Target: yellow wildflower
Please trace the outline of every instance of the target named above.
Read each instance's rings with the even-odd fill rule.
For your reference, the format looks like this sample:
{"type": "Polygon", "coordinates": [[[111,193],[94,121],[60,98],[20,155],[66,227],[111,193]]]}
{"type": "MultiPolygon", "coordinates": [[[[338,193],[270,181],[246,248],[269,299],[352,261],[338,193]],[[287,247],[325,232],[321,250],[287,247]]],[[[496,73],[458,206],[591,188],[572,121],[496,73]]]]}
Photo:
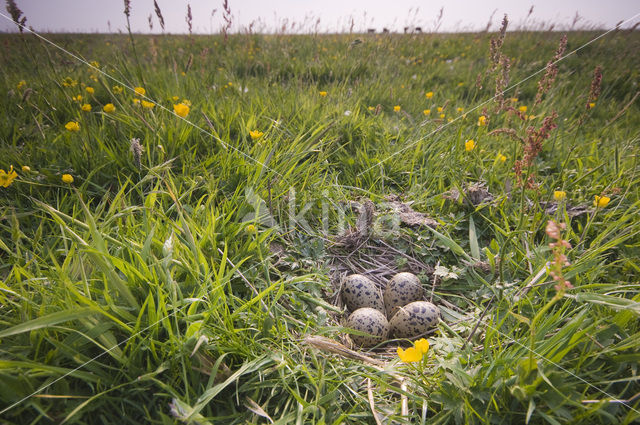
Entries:
{"type": "Polygon", "coordinates": [[[72,175],[68,174],[63,174],[61,178],[62,182],[69,184],[73,183],[74,179],[72,175]]]}
{"type": "Polygon", "coordinates": [[[401,106],[399,105],[395,105],[393,108],[395,112],[399,112],[401,110],[401,106]]]}
{"type": "Polygon", "coordinates": [[[525,113],[527,112],[527,106],[525,105],[523,105],[518,108],[518,109],[520,112],[525,113]]]}
{"type": "Polygon", "coordinates": [[[173,102],[178,102],[179,98],[178,96],[173,96],[172,98],[173,102]]]}
{"type": "Polygon", "coordinates": [[[376,108],[372,106],[368,106],[368,111],[374,111],[375,109],[376,108]]]}
{"type": "Polygon", "coordinates": [[[610,198],[606,196],[601,196],[595,195],[594,201],[594,205],[599,208],[603,208],[607,206],[610,202],[610,198]]]}
{"type": "Polygon", "coordinates": [[[75,101],[79,102],[83,100],[83,99],[82,95],[76,95],[78,96],[74,96],[73,95],[72,100],[75,101]]]}
{"type": "Polygon", "coordinates": [[[144,108],[151,109],[156,105],[152,102],[147,101],[142,99],[141,104],[144,108]]]}
{"type": "Polygon", "coordinates": [[[135,105],[139,105],[141,101],[139,100],[141,99],[135,98],[133,100],[133,104],[135,105]]]}
{"type": "Polygon", "coordinates": [[[95,91],[93,87],[87,86],[85,89],[86,92],[90,94],[94,94],[95,91]]]}
{"type": "Polygon", "coordinates": [[[413,362],[418,362],[422,360],[423,353],[419,350],[414,347],[410,347],[404,350],[399,347],[397,349],[398,356],[402,362],[406,363],[413,362]]]}
{"type": "Polygon", "coordinates": [[[86,112],[90,112],[92,109],[91,105],[89,104],[83,104],[81,108],[82,110],[82,111],[86,112]]]}
{"type": "Polygon", "coordinates": [[[227,83],[230,88],[233,84],[232,82],[231,82],[229,82],[227,83]]]}
{"type": "Polygon", "coordinates": [[[422,338],[414,342],[414,344],[415,348],[423,354],[423,355],[427,353],[429,349],[430,345],[428,341],[424,338],[422,338]]]}
{"type": "Polygon", "coordinates": [[[103,110],[106,113],[110,113],[114,112],[116,108],[115,107],[112,103],[107,103],[109,104],[104,105],[103,110]]]}
{"type": "Polygon", "coordinates": [[[71,77],[67,77],[62,81],[62,85],[65,87],[74,87],[77,85],[77,81],[71,78],[71,77]]]}
{"type": "Polygon", "coordinates": [[[90,62],[90,65],[96,68],[99,68],[100,67],[99,62],[94,60],[90,62]]]}
{"type": "Polygon", "coordinates": [[[554,191],[554,192],[553,196],[556,201],[562,201],[566,199],[566,192],[564,191],[554,191]]]}
{"type": "Polygon", "coordinates": [[[475,149],[476,147],[476,142],[472,139],[465,141],[465,150],[467,151],[471,151],[475,149]]]}
{"type": "Polygon", "coordinates": [[[518,98],[514,97],[513,97],[509,99],[511,100],[510,101],[514,103],[518,102],[518,98]]]}
{"type": "Polygon", "coordinates": [[[6,188],[11,185],[14,179],[18,176],[16,172],[13,170],[13,166],[11,165],[8,173],[6,172],[2,169],[0,169],[0,186],[6,188]]]}
{"type": "Polygon", "coordinates": [[[482,115],[478,118],[478,126],[486,126],[486,116],[482,115]]]}
{"type": "Polygon", "coordinates": [[[183,99],[181,103],[189,107],[193,106],[192,105],[192,103],[187,99],[183,99]]]}
{"type": "Polygon", "coordinates": [[[30,172],[31,170],[29,166],[25,165],[23,166],[22,167],[22,171],[26,173],[30,172]]]}
{"type": "Polygon", "coordinates": [[[444,114],[440,114],[439,117],[440,119],[444,119],[446,115],[444,114]]]}
{"type": "Polygon", "coordinates": [[[426,116],[430,115],[431,111],[430,109],[425,109],[424,111],[423,109],[423,114],[426,116]]]}
{"type": "Polygon", "coordinates": [[[459,87],[460,87],[464,86],[464,82],[460,82],[456,85],[459,87]]]}
{"type": "Polygon", "coordinates": [[[142,87],[136,87],[134,90],[137,95],[141,95],[142,96],[146,94],[146,90],[142,87]]]}
{"type": "Polygon", "coordinates": [[[456,112],[461,113],[459,112],[463,112],[464,109],[462,107],[458,107],[456,110],[456,112]]]}
{"type": "Polygon", "coordinates": [[[498,154],[498,160],[502,162],[505,162],[507,158],[506,156],[502,154],[498,154]]]}
{"type": "Polygon", "coordinates": [[[17,89],[20,89],[26,85],[26,81],[25,80],[21,80],[17,85],[17,89]]]}
{"type": "Polygon", "coordinates": [[[320,91],[319,94],[321,97],[325,97],[327,96],[327,92],[325,91],[320,91]]]}
{"type": "Polygon", "coordinates": [[[431,99],[433,97],[434,93],[431,91],[425,93],[425,97],[428,99],[431,99]]]}
{"type": "Polygon", "coordinates": [[[112,87],[112,89],[114,94],[121,94],[123,91],[124,90],[122,86],[116,85],[112,87]]]}
{"type": "Polygon", "coordinates": [[[442,113],[443,109],[443,107],[437,107],[437,111],[438,113],[442,113]]]}
{"type": "Polygon", "coordinates": [[[65,126],[66,129],[71,132],[78,132],[80,129],[79,123],[74,121],[69,121],[65,126]]]}
{"type": "Polygon", "coordinates": [[[178,104],[174,104],[173,107],[175,113],[179,116],[183,118],[184,118],[188,115],[190,110],[189,106],[186,105],[182,103],[178,104]]]}
{"type": "Polygon", "coordinates": [[[595,102],[591,102],[588,104],[588,108],[590,109],[595,107],[596,103],[595,102]]]}
{"type": "Polygon", "coordinates": [[[255,140],[263,136],[264,133],[258,130],[252,130],[254,131],[250,131],[250,136],[252,140],[255,140]]]}

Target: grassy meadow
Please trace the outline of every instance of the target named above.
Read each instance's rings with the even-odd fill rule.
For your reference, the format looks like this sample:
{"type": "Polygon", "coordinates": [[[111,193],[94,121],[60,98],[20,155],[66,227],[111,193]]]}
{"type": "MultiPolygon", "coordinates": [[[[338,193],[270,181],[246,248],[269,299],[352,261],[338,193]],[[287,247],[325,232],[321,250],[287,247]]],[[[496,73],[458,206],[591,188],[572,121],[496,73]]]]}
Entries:
{"type": "MultiPolygon", "coordinates": [[[[0,34],[0,422],[12,424],[86,423],[285,424],[637,423],[640,419],[640,100],[640,33],[614,31],[548,68],[562,41],[562,32],[507,32],[503,39],[499,33],[387,35],[254,35],[207,36],[47,35],[75,57],[32,35],[0,34]],[[399,270],[415,272],[443,317],[436,330],[425,336],[431,346],[420,362],[403,363],[396,352],[412,342],[394,339],[368,350],[352,346],[339,293],[340,279],[348,273],[365,273],[379,285],[399,270]]],[[[569,32],[564,54],[577,49],[601,33],[569,32]]]]}

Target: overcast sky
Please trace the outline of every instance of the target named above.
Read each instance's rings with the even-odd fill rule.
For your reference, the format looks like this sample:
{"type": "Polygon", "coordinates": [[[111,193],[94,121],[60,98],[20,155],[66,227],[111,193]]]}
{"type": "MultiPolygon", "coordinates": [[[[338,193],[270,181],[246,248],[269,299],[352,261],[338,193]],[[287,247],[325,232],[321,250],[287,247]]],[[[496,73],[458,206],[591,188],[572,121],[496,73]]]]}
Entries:
{"type": "MultiPolygon", "coordinates": [[[[439,10],[443,8],[439,31],[464,31],[484,29],[493,13],[491,30],[496,30],[504,14],[508,14],[512,30],[524,26],[533,27],[555,23],[558,29],[570,28],[578,13],[578,26],[609,28],[640,13],[640,0],[533,0],[529,1],[499,0],[470,1],[466,0],[295,0],[229,0],[233,24],[232,31],[246,30],[253,21],[253,30],[271,32],[286,25],[287,32],[313,32],[316,28],[321,32],[348,32],[353,22],[353,30],[362,32],[370,27],[379,31],[384,27],[400,32],[406,26],[421,26],[424,32],[435,29],[439,10]],[[534,6],[532,15],[527,18],[530,7],[534,6]]],[[[76,32],[103,32],[125,30],[124,6],[122,0],[15,0],[27,18],[27,24],[37,31],[76,32]]],[[[191,5],[193,20],[193,31],[199,33],[219,32],[223,23],[222,0],[157,0],[165,21],[165,31],[172,33],[187,33],[186,15],[187,5],[191,5]]],[[[131,0],[131,13],[132,27],[135,32],[150,32],[148,17],[152,14],[153,32],[162,31],[154,11],[153,0],[131,0]]],[[[0,15],[0,31],[14,31],[16,26],[0,15]]],[[[625,28],[638,22],[640,18],[636,16],[625,28]]],[[[9,15],[3,7],[0,13],[9,15]]]]}

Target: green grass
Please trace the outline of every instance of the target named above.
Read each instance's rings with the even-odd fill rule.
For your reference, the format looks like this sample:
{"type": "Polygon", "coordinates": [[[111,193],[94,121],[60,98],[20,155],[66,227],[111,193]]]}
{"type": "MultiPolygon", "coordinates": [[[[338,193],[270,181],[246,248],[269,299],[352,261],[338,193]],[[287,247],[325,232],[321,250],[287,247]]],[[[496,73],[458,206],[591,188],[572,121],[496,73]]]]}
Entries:
{"type": "MultiPolygon", "coordinates": [[[[89,61],[94,61],[119,84],[33,36],[0,35],[4,53],[0,58],[0,169],[15,168],[20,176],[0,194],[0,410],[13,406],[0,417],[8,423],[268,423],[267,415],[277,423],[375,423],[371,406],[390,423],[627,423],[640,420],[640,339],[639,100],[640,35],[620,31],[606,36],[559,63],[558,77],[539,105],[534,105],[540,74],[507,92],[535,118],[524,122],[511,112],[496,113],[494,102],[472,111],[495,94],[495,74],[485,75],[480,89],[475,82],[489,68],[489,34],[394,36],[287,36],[233,35],[226,44],[221,37],[135,36],[136,60],[127,35],[51,35],[51,40],[89,61]],[[415,270],[444,315],[437,332],[428,336],[432,348],[420,366],[399,363],[394,349],[404,341],[391,341],[364,354],[387,363],[383,368],[304,345],[304,337],[318,334],[346,344],[341,303],[335,304],[339,272],[368,272],[378,267],[378,284],[395,271],[415,270]],[[380,214],[367,241],[356,249],[335,247],[343,217],[352,226],[358,218],[346,205],[369,198],[382,213],[388,195],[395,195],[438,222],[438,227],[388,227],[380,214]],[[536,187],[519,186],[513,167],[523,156],[523,144],[496,129],[509,128],[525,139],[530,124],[538,128],[556,110],[556,126],[525,175],[534,174],[536,187]],[[559,297],[545,265],[554,258],[544,229],[549,218],[568,224],[563,236],[572,244],[563,273],[575,287],[559,297]],[[132,91],[117,92],[113,85],[143,86],[149,98],[172,111],[173,96],[192,102],[188,119],[204,132],[159,107],[147,109],[134,105],[132,91]],[[585,109],[595,66],[603,66],[602,91],[593,109],[585,109]],[[472,184],[483,184],[493,197],[477,204],[465,199],[472,184]],[[136,137],[144,148],[139,164],[129,148],[136,137]],[[567,202],[554,209],[553,191],[566,190],[567,202]],[[612,198],[606,208],[593,208],[595,195],[612,198]],[[437,264],[446,271],[456,273],[439,279],[432,273],[437,264]],[[68,121],[79,121],[80,132],[64,130],[68,121]],[[401,397],[407,397],[409,417],[401,416],[401,397]],[[290,220],[290,213],[302,215],[306,225],[290,220]],[[482,113],[490,119],[487,127],[477,126],[482,113]],[[74,88],[62,85],[66,76],[78,82],[74,88]],[[111,114],[101,112],[107,102],[117,107],[111,114]],[[475,150],[464,151],[469,138],[477,142],[475,150]],[[73,184],[62,183],[61,174],[72,174],[73,184]],[[254,129],[265,133],[255,141],[249,135],[254,129]],[[82,103],[92,104],[92,113],[79,110],[82,103]],[[406,392],[396,385],[404,377],[406,392]],[[370,379],[373,404],[367,395],[370,379]]],[[[511,85],[544,67],[556,50],[561,34],[550,33],[508,33],[502,50],[511,60],[511,85]]],[[[570,32],[567,52],[579,47],[599,34],[570,32]]]]}

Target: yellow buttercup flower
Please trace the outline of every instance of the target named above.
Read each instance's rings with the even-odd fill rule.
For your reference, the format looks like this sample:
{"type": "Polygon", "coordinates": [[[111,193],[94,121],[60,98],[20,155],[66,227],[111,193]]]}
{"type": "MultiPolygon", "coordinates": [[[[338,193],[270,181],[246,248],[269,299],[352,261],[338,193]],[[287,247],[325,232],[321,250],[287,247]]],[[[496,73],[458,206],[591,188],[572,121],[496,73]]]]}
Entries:
{"type": "Polygon", "coordinates": [[[393,108],[395,112],[399,112],[401,110],[401,106],[399,105],[395,105],[393,108]]]}
{"type": "Polygon", "coordinates": [[[137,95],[141,95],[141,96],[146,94],[146,90],[142,87],[136,87],[134,90],[137,95]]]}
{"type": "Polygon", "coordinates": [[[422,338],[414,342],[414,344],[415,348],[423,354],[423,355],[427,353],[429,349],[430,345],[428,341],[424,338],[422,338]]]}
{"type": "Polygon", "coordinates": [[[510,101],[514,103],[518,102],[518,98],[514,97],[513,97],[509,99],[511,100],[510,101]]]}
{"type": "Polygon", "coordinates": [[[425,93],[425,97],[428,99],[431,99],[433,97],[434,93],[431,91],[425,93]]]}
{"type": "Polygon", "coordinates": [[[320,91],[319,94],[321,97],[325,97],[327,96],[327,92],[325,91],[320,91]]]}
{"type": "Polygon", "coordinates": [[[77,81],[71,78],[71,77],[67,77],[62,81],[62,85],[65,87],[74,87],[77,85],[77,81]]]}
{"type": "Polygon", "coordinates": [[[83,96],[81,95],[76,95],[78,96],[74,96],[73,95],[72,100],[75,101],[79,102],[83,100],[83,96]]]}
{"type": "Polygon", "coordinates": [[[178,96],[173,96],[172,99],[173,102],[178,102],[179,98],[178,96]]]}
{"type": "Polygon", "coordinates": [[[6,172],[2,169],[0,169],[0,186],[6,188],[11,185],[14,179],[18,176],[16,172],[14,170],[12,165],[11,165],[8,173],[6,172]]]}
{"type": "Polygon", "coordinates": [[[142,99],[141,104],[144,108],[151,109],[156,105],[152,102],[149,102],[145,100],[143,100],[142,99]]]}
{"type": "Polygon", "coordinates": [[[606,207],[609,203],[610,202],[610,198],[606,196],[601,196],[595,195],[594,201],[594,205],[598,208],[602,208],[606,207]]]}
{"type": "Polygon", "coordinates": [[[184,118],[188,115],[190,110],[189,106],[186,105],[182,103],[178,104],[174,104],[173,107],[175,113],[179,116],[183,118],[184,118]]]}
{"type": "Polygon", "coordinates": [[[554,191],[554,192],[553,196],[556,201],[562,201],[566,199],[566,192],[564,191],[554,191]]]}
{"type": "Polygon", "coordinates": [[[482,115],[478,118],[478,126],[486,126],[486,116],[482,115]]]}
{"type": "Polygon", "coordinates": [[[29,166],[25,165],[23,166],[22,167],[22,171],[26,173],[30,172],[31,170],[29,166]]]}
{"type": "Polygon", "coordinates": [[[459,113],[464,111],[465,110],[461,107],[459,107],[456,109],[456,113],[457,112],[459,113]]]}
{"type": "Polygon", "coordinates": [[[471,151],[475,149],[476,147],[476,143],[474,140],[470,139],[465,142],[465,150],[467,151],[471,151]]]}
{"type": "Polygon", "coordinates": [[[107,103],[109,104],[104,105],[103,110],[106,113],[110,113],[114,112],[116,108],[115,107],[112,103],[107,103]]]}
{"type": "Polygon", "coordinates": [[[69,184],[73,183],[74,179],[72,175],[68,174],[63,174],[61,178],[61,179],[64,183],[69,184]]]}
{"type": "Polygon", "coordinates": [[[423,114],[426,116],[430,115],[431,111],[430,109],[425,109],[424,111],[423,109],[423,114]]]}
{"type": "Polygon", "coordinates": [[[92,106],[89,104],[83,104],[81,108],[83,112],[90,112],[92,110],[92,106]]]}
{"type": "Polygon", "coordinates": [[[87,86],[85,89],[86,92],[90,94],[94,94],[95,91],[93,87],[87,86]]]}
{"type": "Polygon", "coordinates": [[[498,160],[502,162],[505,162],[507,158],[505,155],[501,154],[498,155],[498,160]]]}
{"type": "Polygon", "coordinates": [[[444,114],[440,114],[439,117],[440,119],[444,119],[446,115],[444,114]]]}
{"type": "Polygon", "coordinates": [[[438,113],[442,113],[443,109],[443,107],[437,107],[437,111],[438,113]]]}
{"type": "Polygon", "coordinates": [[[18,90],[25,86],[27,84],[25,80],[21,80],[17,85],[17,88],[18,90]]]}
{"type": "Polygon", "coordinates": [[[80,129],[79,123],[74,121],[69,121],[65,126],[66,129],[71,132],[78,132],[80,129]]]}
{"type": "Polygon", "coordinates": [[[141,102],[140,99],[136,98],[133,99],[133,104],[136,105],[140,105],[141,102]]]}
{"type": "Polygon", "coordinates": [[[590,102],[588,105],[589,109],[594,108],[596,105],[596,103],[594,102],[590,102]]]}
{"type": "Polygon", "coordinates": [[[114,94],[121,94],[123,92],[124,88],[122,86],[116,85],[112,87],[112,90],[114,94]]]}
{"type": "Polygon", "coordinates": [[[525,113],[527,112],[527,106],[525,105],[523,105],[518,108],[518,109],[520,112],[525,113]]]}
{"type": "Polygon", "coordinates": [[[398,356],[402,362],[407,363],[414,362],[418,362],[422,360],[423,352],[414,347],[410,347],[404,350],[399,347],[397,349],[398,356]]]}
{"type": "Polygon", "coordinates": [[[264,133],[259,131],[260,130],[252,130],[254,131],[250,131],[250,133],[249,133],[252,140],[255,140],[263,136],[264,133]]]}

